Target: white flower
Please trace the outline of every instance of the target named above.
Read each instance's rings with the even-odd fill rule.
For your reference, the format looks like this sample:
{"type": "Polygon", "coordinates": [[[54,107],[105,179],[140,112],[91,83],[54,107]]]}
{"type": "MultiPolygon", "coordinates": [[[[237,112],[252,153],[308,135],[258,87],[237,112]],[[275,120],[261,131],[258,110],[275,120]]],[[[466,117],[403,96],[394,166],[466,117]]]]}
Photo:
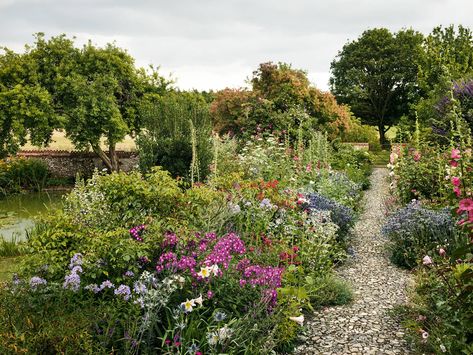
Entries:
{"type": "Polygon", "coordinates": [[[390,171],[389,174],[390,177],[393,177],[395,175],[394,171],[390,171]]]}
{"type": "Polygon", "coordinates": [[[289,317],[290,320],[294,321],[301,326],[303,326],[304,320],[304,315],[301,315],[297,317],[289,317]]]}
{"type": "Polygon", "coordinates": [[[423,339],[427,339],[429,337],[429,333],[425,331],[422,332],[422,337],[423,339]]]}
{"type": "Polygon", "coordinates": [[[194,299],[195,303],[196,303],[200,306],[202,306],[203,300],[202,296],[201,294],[198,298],[194,299]]]}
{"type": "Polygon", "coordinates": [[[440,349],[444,354],[447,350],[446,347],[442,344],[440,344],[440,349]]]}
{"type": "Polygon", "coordinates": [[[204,279],[209,277],[212,269],[208,267],[202,267],[200,271],[200,272],[197,273],[197,275],[204,279]]]}
{"type": "Polygon", "coordinates": [[[426,265],[427,266],[432,264],[433,263],[431,258],[428,256],[424,256],[423,260],[421,261],[423,261],[423,265],[426,265]]]}
{"type": "Polygon", "coordinates": [[[219,340],[219,336],[217,332],[212,332],[207,335],[207,341],[209,345],[216,345],[219,340]]]}
{"type": "Polygon", "coordinates": [[[230,337],[231,336],[233,331],[225,325],[225,326],[219,329],[218,332],[218,336],[220,341],[222,341],[230,337]]]}
{"type": "Polygon", "coordinates": [[[214,276],[218,276],[219,268],[220,267],[216,264],[213,265],[209,267],[209,272],[211,272],[214,276]]]}
{"type": "Polygon", "coordinates": [[[189,300],[187,299],[186,301],[181,303],[181,307],[187,312],[192,312],[193,308],[194,306],[195,308],[195,300],[193,299],[189,300]]]}

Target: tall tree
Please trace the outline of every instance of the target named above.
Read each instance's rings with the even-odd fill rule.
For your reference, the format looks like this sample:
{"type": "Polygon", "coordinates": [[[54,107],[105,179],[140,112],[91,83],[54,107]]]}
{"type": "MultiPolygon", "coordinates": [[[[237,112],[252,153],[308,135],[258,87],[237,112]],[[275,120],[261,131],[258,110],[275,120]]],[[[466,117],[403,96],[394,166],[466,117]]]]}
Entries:
{"type": "Polygon", "coordinates": [[[376,126],[379,131],[381,145],[386,143],[385,132],[409,111],[410,104],[417,100],[419,93],[417,82],[418,67],[417,60],[422,52],[422,34],[412,30],[402,30],[394,34],[384,28],[366,30],[357,40],[345,44],[331,65],[332,76],[330,80],[331,89],[339,102],[350,105],[353,113],[361,119],[363,123],[376,126]]]}
{"type": "MultiPolygon", "coordinates": [[[[39,136],[37,127],[29,133],[35,143],[48,143],[53,128],[63,128],[77,149],[82,150],[91,149],[99,156],[110,171],[119,170],[119,164],[116,153],[116,145],[128,134],[135,134],[140,130],[142,120],[139,108],[141,100],[148,94],[163,94],[170,83],[158,75],[152,67],[150,73],[142,69],[136,69],[133,58],[124,50],[111,43],[103,47],[95,47],[90,41],[81,48],[75,47],[73,40],[62,35],[45,39],[44,34],[38,33],[34,45],[27,46],[24,54],[15,54],[10,51],[6,52],[7,60],[13,71],[10,87],[27,84],[30,91],[17,100],[10,99],[5,102],[5,107],[0,113],[6,115],[8,111],[19,127],[28,127],[25,123],[30,123],[35,127],[41,126],[38,120],[45,116],[49,117],[48,126],[49,131],[45,129],[45,122],[41,123],[43,136],[39,136]],[[15,64],[15,60],[22,60],[30,66],[27,71],[32,79],[25,80],[22,66],[15,64]],[[31,119],[21,121],[25,115],[36,116],[35,120],[31,119]],[[104,142],[108,148],[108,154],[101,148],[104,142]],[[20,111],[25,106],[31,109],[20,111]],[[32,114],[33,109],[37,110],[32,114]]],[[[23,140],[16,145],[24,144],[23,140]]]]}
{"type": "Polygon", "coordinates": [[[33,143],[38,145],[46,144],[50,141],[53,130],[59,123],[52,107],[52,98],[48,91],[42,87],[36,74],[36,63],[31,59],[4,48],[0,58],[0,158],[17,152],[21,145],[25,144],[28,136],[33,143]]]}

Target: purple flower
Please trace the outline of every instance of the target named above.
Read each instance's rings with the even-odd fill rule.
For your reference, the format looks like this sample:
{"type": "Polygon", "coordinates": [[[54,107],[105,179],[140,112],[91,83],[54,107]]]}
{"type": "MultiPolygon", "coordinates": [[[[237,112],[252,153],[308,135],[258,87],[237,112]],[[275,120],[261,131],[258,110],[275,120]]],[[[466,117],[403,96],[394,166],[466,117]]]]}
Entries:
{"type": "Polygon", "coordinates": [[[83,259],[82,261],[83,256],[81,253],[77,253],[73,255],[73,256],[70,260],[69,269],[73,269],[75,266],[79,266],[83,264],[83,259]]]}
{"type": "Polygon", "coordinates": [[[272,208],[272,206],[271,202],[268,198],[264,198],[261,202],[260,204],[260,208],[272,208]]]}
{"type": "Polygon", "coordinates": [[[129,230],[130,235],[136,240],[140,242],[144,241],[143,240],[142,236],[141,236],[146,227],[145,225],[141,225],[134,227],[129,230]]]}
{"type": "Polygon", "coordinates": [[[91,284],[87,285],[84,289],[91,291],[93,291],[95,293],[99,293],[101,290],[98,286],[97,284],[91,284]]]}
{"type": "Polygon", "coordinates": [[[31,288],[31,289],[36,290],[39,286],[43,285],[47,285],[47,281],[44,279],[40,277],[35,276],[30,279],[29,284],[31,288]]]}
{"type": "Polygon", "coordinates": [[[63,288],[65,289],[69,289],[75,292],[77,292],[80,288],[80,284],[81,280],[79,275],[77,273],[73,272],[69,273],[71,274],[65,276],[65,279],[63,284],[63,288]]]}
{"type": "Polygon", "coordinates": [[[99,289],[100,289],[100,291],[106,288],[115,288],[114,284],[112,283],[110,282],[112,281],[107,280],[102,282],[99,289]]]}
{"type": "Polygon", "coordinates": [[[129,286],[121,284],[114,292],[114,294],[118,296],[122,296],[125,301],[127,301],[130,299],[131,295],[131,291],[129,286]]]}
{"type": "Polygon", "coordinates": [[[129,270],[125,272],[124,276],[129,277],[134,277],[134,272],[130,270],[129,270]]]}
{"type": "Polygon", "coordinates": [[[227,269],[232,258],[232,254],[244,254],[246,251],[243,241],[234,233],[229,233],[221,238],[214,246],[212,251],[205,260],[205,264],[208,266],[216,264],[221,264],[227,269]]]}

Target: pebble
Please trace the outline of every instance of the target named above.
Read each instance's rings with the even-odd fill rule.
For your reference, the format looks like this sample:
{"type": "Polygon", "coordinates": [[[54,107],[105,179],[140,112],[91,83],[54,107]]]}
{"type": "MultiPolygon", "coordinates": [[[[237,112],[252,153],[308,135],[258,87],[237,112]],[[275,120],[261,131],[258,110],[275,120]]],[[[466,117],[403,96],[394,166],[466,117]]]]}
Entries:
{"type": "Polygon", "coordinates": [[[366,192],[362,203],[364,210],[354,228],[354,237],[352,243],[352,248],[356,257],[352,257],[341,267],[337,271],[340,277],[348,281],[354,292],[354,302],[348,305],[322,309],[307,317],[306,330],[299,340],[301,344],[295,350],[295,354],[380,354],[411,354],[409,345],[404,338],[404,332],[400,324],[388,313],[397,305],[406,303],[407,299],[405,290],[410,280],[408,272],[395,267],[388,259],[385,252],[385,245],[386,241],[379,233],[385,219],[383,201],[389,195],[387,178],[388,174],[387,169],[381,168],[374,168],[371,178],[371,188],[366,192]]]}

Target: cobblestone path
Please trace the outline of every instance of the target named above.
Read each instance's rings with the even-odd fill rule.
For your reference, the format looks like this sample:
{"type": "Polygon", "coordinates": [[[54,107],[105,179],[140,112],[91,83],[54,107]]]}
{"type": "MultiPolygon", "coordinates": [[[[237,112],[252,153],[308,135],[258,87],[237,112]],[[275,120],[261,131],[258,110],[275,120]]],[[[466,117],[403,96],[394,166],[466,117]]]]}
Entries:
{"type": "Polygon", "coordinates": [[[392,265],[386,256],[384,248],[385,240],[380,235],[380,229],[384,220],[384,213],[383,200],[388,196],[387,170],[382,168],[375,168],[371,177],[371,188],[366,192],[362,203],[364,210],[361,217],[355,226],[355,234],[352,244],[355,252],[353,257],[338,270],[338,274],[350,283],[354,291],[354,300],[352,304],[328,308],[318,311],[308,319],[306,326],[307,330],[302,338],[305,342],[296,349],[296,354],[410,354],[408,345],[404,340],[404,333],[400,325],[387,313],[396,305],[406,302],[405,288],[410,279],[408,273],[392,265]]]}

